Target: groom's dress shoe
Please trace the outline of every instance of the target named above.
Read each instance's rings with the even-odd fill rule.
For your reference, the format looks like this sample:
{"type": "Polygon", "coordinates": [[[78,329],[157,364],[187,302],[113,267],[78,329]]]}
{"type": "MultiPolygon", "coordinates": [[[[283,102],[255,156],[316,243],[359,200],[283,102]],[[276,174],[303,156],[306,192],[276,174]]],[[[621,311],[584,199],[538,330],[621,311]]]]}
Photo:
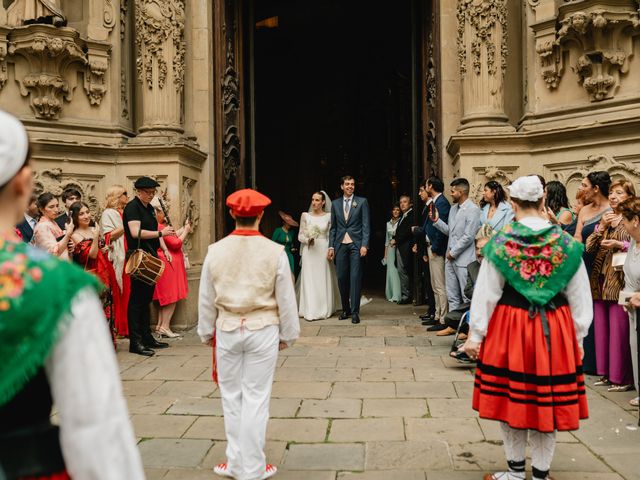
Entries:
{"type": "Polygon", "coordinates": [[[345,312],[344,312],[339,316],[339,320],[345,320],[351,317],[351,313],[345,312]]]}
{"type": "Polygon", "coordinates": [[[406,298],[408,299],[403,299],[398,302],[397,304],[400,305],[404,305],[412,303],[412,299],[410,298],[406,298]]]}
{"type": "Polygon", "coordinates": [[[130,353],[134,353],[139,355],[148,356],[152,356],[155,354],[154,350],[147,348],[140,344],[132,344],[129,349],[130,353]]]}
{"type": "Polygon", "coordinates": [[[360,323],[360,319],[358,314],[353,314],[351,322],[353,324],[358,324],[360,323]]]}
{"type": "Polygon", "coordinates": [[[168,348],[169,344],[165,342],[161,342],[154,339],[144,342],[143,344],[145,348],[153,349],[157,349],[168,348]]]}

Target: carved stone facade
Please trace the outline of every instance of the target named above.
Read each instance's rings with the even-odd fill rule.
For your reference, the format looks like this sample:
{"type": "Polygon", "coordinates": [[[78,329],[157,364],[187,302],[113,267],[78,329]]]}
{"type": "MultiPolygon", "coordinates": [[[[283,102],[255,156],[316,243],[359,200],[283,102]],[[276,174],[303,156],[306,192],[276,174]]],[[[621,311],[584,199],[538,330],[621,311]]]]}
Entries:
{"type": "MultiPolygon", "coordinates": [[[[245,121],[247,73],[243,68],[244,2],[229,0],[17,0],[0,3],[0,107],[20,117],[28,127],[33,145],[36,188],[60,194],[66,185],[80,189],[96,213],[100,211],[107,187],[124,184],[130,193],[136,177],[145,174],[159,179],[175,225],[189,218],[196,231],[185,241],[191,267],[188,271],[191,295],[175,316],[178,327],[194,323],[199,270],[208,245],[228,227],[224,196],[246,182],[250,144],[245,121]]],[[[421,52],[422,92],[416,97],[422,121],[422,152],[428,163],[424,173],[441,173],[446,185],[456,176],[468,177],[477,198],[488,179],[507,184],[521,174],[537,173],[564,182],[572,196],[585,172],[599,169],[640,182],[640,49],[639,2],[630,0],[466,0],[425,2],[420,10],[424,15],[421,52]]]]}

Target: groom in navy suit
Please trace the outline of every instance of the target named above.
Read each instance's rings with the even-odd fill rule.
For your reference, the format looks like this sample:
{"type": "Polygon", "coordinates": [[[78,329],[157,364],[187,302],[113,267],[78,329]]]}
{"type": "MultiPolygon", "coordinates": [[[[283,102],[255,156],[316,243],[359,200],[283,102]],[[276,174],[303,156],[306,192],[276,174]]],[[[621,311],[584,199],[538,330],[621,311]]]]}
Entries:
{"type": "Polygon", "coordinates": [[[343,320],[351,317],[354,324],[360,323],[359,312],[362,282],[362,260],[367,254],[369,246],[370,232],[369,206],[366,198],[354,196],[355,180],[350,176],[344,176],[342,180],[341,188],[344,195],[334,200],[331,207],[331,226],[329,240],[328,258],[331,262],[335,259],[338,281],[342,304],[342,313],[338,319],[343,320]]]}

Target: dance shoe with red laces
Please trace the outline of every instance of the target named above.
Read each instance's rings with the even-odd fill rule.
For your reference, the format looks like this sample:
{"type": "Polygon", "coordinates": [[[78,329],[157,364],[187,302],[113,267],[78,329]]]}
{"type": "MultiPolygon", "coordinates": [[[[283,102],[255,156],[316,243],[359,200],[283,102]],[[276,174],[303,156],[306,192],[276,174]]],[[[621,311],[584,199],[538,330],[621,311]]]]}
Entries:
{"type": "MultiPolygon", "coordinates": [[[[493,474],[486,474],[483,478],[483,480],[523,480],[527,477],[523,474],[511,472],[498,472],[493,474]]],[[[554,480],[552,476],[547,476],[545,480],[554,480]]]]}
{"type": "MultiPolygon", "coordinates": [[[[233,476],[229,473],[227,463],[222,463],[214,466],[214,473],[219,474],[217,475],[233,478],[233,476]]],[[[277,472],[277,467],[270,464],[266,464],[265,472],[261,479],[261,480],[265,480],[274,476],[277,472]]]]}

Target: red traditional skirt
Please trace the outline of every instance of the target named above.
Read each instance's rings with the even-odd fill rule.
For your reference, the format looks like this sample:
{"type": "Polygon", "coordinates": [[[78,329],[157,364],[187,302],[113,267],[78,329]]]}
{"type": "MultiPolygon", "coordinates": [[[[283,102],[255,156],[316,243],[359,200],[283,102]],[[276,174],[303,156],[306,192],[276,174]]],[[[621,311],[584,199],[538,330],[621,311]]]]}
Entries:
{"type": "Polygon", "coordinates": [[[18,480],[71,480],[71,477],[68,475],[66,471],[65,472],[61,472],[54,474],[45,476],[31,477],[23,477],[18,480]]]}
{"type": "Polygon", "coordinates": [[[564,431],[578,429],[580,419],[588,418],[588,410],[581,356],[569,307],[565,305],[555,310],[546,311],[549,328],[549,349],[540,314],[531,319],[527,309],[499,304],[494,311],[478,359],[473,397],[473,406],[481,418],[503,421],[513,428],[536,430],[542,432],[564,431]]]}

